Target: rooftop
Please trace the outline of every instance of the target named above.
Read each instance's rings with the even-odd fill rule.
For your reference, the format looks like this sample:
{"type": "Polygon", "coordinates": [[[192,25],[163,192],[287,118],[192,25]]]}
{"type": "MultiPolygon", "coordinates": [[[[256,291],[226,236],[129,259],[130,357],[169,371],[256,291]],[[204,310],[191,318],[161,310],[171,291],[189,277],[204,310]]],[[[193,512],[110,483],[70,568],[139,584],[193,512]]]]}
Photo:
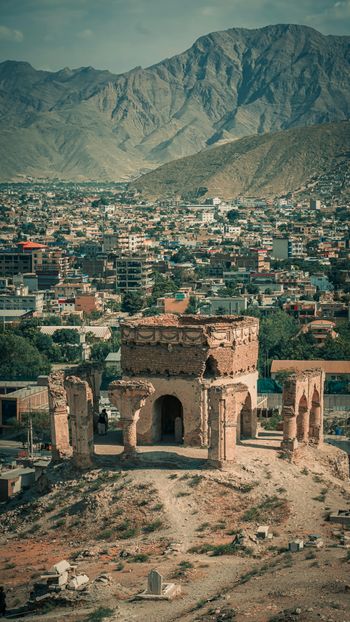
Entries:
{"type": "Polygon", "coordinates": [[[248,325],[254,325],[258,323],[257,319],[253,317],[245,316],[228,315],[222,316],[209,316],[187,315],[164,314],[160,316],[152,316],[134,320],[126,321],[123,325],[140,326],[169,327],[199,327],[204,326],[227,327],[227,325],[235,326],[243,324],[248,325]]]}

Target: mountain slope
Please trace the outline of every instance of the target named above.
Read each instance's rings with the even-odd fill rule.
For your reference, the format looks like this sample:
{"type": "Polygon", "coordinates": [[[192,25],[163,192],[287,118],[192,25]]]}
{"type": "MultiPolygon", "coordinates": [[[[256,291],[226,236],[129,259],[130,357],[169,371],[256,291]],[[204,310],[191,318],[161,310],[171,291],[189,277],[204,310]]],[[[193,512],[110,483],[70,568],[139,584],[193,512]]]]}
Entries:
{"type": "Polygon", "coordinates": [[[66,68],[58,72],[37,71],[28,64],[8,61],[0,64],[0,135],[1,179],[23,174],[80,178],[119,179],[156,166],[164,162],[196,152],[219,141],[299,126],[343,120],[350,117],[349,73],[350,61],[350,37],[325,36],[310,28],[293,25],[277,25],[254,30],[235,29],[209,34],[197,40],[189,50],[146,69],[137,68],[120,76],[88,67],[74,70],[66,68]]]}
{"type": "Polygon", "coordinates": [[[257,136],[248,137],[219,146],[209,148],[197,154],[168,163],[136,180],[132,185],[147,196],[153,197],[194,192],[201,187],[207,187],[209,196],[219,195],[228,198],[242,194],[265,195],[276,195],[296,190],[312,177],[329,171],[343,162],[350,162],[350,121],[334,124],[327,124],[303,128],[299,128],[257,136]]]}

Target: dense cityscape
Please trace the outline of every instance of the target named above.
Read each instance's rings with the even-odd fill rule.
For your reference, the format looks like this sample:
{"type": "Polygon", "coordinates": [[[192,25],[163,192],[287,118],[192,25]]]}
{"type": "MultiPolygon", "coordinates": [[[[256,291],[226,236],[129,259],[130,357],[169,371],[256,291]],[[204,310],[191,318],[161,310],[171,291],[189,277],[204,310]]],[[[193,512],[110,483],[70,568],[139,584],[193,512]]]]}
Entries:
{"type": "Polygon", "coordinates": [[[350,509],[350,190],[349,1],[296,3],[248,0],[173,3],[168,0],[68,0],[0,0],[0,179],[0,619],[35,622],[349,622],[350,509]]]}

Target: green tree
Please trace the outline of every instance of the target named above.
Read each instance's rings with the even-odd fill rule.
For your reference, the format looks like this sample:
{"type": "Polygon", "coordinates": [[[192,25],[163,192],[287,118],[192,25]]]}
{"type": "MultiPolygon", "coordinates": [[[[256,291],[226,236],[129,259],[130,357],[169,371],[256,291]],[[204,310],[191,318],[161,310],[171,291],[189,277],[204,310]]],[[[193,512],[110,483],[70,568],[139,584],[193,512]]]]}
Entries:
{"type": "Polygon", "coordinates": [[[139,291],[127,291],[123,296],[121,305],[122,311],[132,314],[136,313],[142,309],[144,305],[144,299],[142,295],[139,291]]]}
{"type": "Polygon", "coordinates": [[[53,334],[52,338],[55,343],[62,344],[80,344],[80,337],[78,331],[74,329],[63,328],[63,329],[56,330],[53,334]]]}
{"type": "Polygon", "coordinates": [[[107,341],[99,341],[101,342],[94,343],[91,347],[91,360],[96,361],[104,362],[108,354],[113,351],[113,347],[111,342],[107,341]]]}
{"type": "Polygon", "coordinates": [[[194,314],[196,313],[198,309],[198,305],[197,300],[195,296],[190,296],[189,300],[189,304],[186,310],[186,314],[194,314]]]}
{"type": "Polygon", "coordinates": [[[6,332],[0,335],[0,350],[1,354],[0,361],[0,377],[4,379],[11,380],[19,379],[34,380],[40,375],[49,373],[51,366],[48,360],[35,346],[31,344],[29,340],[21,336],[6,332]]]}

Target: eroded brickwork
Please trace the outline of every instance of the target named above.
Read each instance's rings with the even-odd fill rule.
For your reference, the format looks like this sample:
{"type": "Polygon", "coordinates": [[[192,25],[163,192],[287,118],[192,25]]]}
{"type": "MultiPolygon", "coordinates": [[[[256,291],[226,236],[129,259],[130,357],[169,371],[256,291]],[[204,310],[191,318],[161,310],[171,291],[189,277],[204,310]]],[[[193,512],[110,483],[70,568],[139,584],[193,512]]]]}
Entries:
{"type": "Polygon", "coordinates": [[[208,391],[211,386],[224,386],[231,383],[244,383],[247,388],[241,407],[244,411],[244,418],[239,417],[237,423],[238,435],[255,436],[257,427],[256,417],[258,338],[258,320],[254,318],[230,316],[221,317],[181,316],[168,314],[125,323],[122,327],[122,367],[126,378],[150,382],[156,391],[145,400],[137,426],[138,444],[155,444],[167,437],[167,405],[175,398],[180,404],[178,412],[169,412],[169,416],[176,418],[176,439],[180,436],[180,425],[178,418],[182,419],[182,438],[185,445],[204,446],[208,445],[208,391]]]}
{"type": "Polygon", "coordinates": [[[70,376],[65,379],[64,386],[67,396],[67,400],[69,408],[69,417],[71,429],[71,437],[73,453],[73,461],[78,468],[89,468],[93,463],[94,444],[93,433],[93,393],[87,382],[75,376],[70,376]]]}
{"type": "Polygon", "coordinates": [[[137,380],[122,380],[112,382],[109,387],[109,398],[112,404],[116,406],[121,416],[122,430],[123,428],[124,457],[133,457],[136,452],[137,442],[137,435],[136,426],[140,414],[140,410],[144,404],[147,397],[154,393],[154,388],[151,383],[137,380]]]}
{"type": "Polygon", "coordinates": [[[51,432],[52,452],[52,457],[54,461],[69,457],[72,452],[69,436],[68,414],[67,399],[66,392],[64,386],[64,371],[58,371],[50,374],[48,378],[48,388],[49,408],[51,432]]]}
{"type": "Polygon", "coordinates": [[[163,376],[224,377],[232,377],[243,373],[256,371],[258,351],[258,319],[246,317],[218,317],[210,318],[194,316],[176,316],[168,314],[125,323],[122,328],[122,344],[121,348],[122,368],[127,376],[159,375],[163,376]]]}
{"type": "Polygon", "coordinates": [[[282,410],[283,424],[283,438],[282,447],[290,451],[294,451],[300,444],[311,444],[319,446],[323,443],[323,418],[324,406],[323,402],[324,382],[324,373],[321,369],[317,370],[313,369],[291,374],[284,383],[283,392],[282,410]]]}

